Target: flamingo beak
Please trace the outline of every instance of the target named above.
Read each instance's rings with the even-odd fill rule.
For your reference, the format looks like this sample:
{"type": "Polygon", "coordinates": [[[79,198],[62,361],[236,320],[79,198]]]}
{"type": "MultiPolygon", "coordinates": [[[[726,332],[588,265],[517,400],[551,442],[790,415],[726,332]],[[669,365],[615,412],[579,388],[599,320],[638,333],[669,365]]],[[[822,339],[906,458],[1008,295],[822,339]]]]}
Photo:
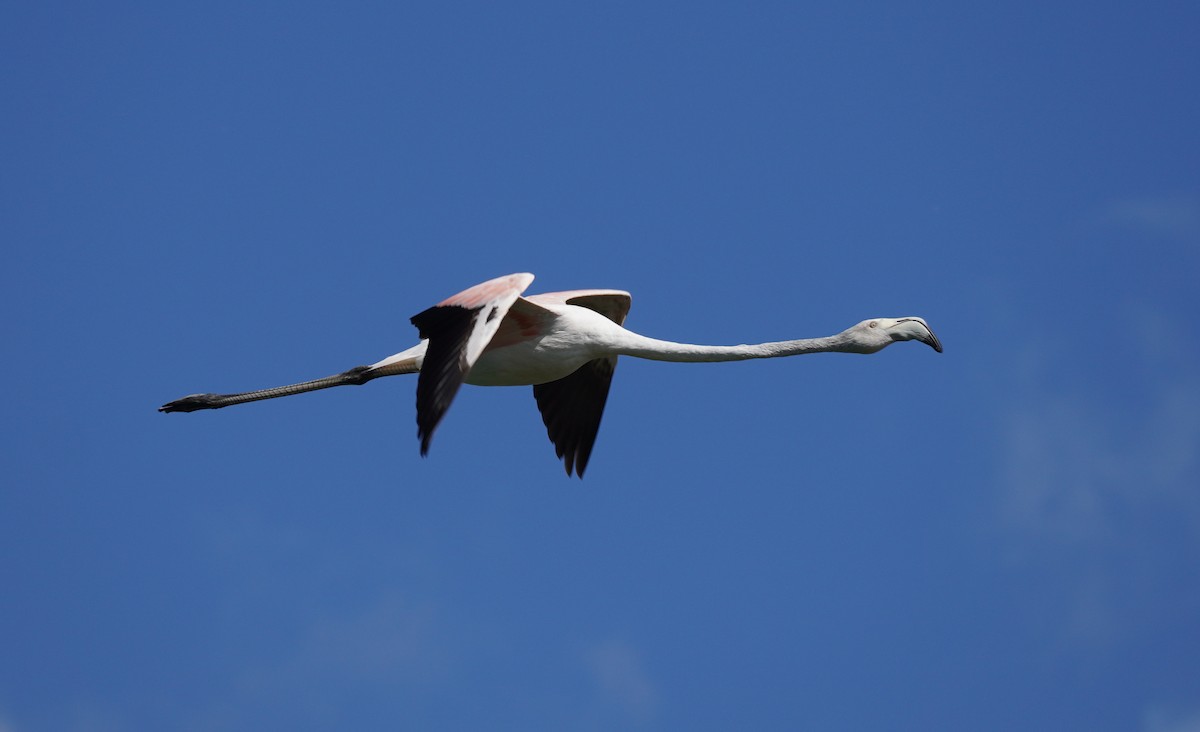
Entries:
{"type": "Polygon", "coordinates": [[[933,334],[933,329],[923,322],[920,324],[925,326],[923,334],[917,336],[917,339],[939,353],[942,353],[942,342],[938,340],[938,337],[933,334]]]}
{"type": "Polygon", "coordinates": [[[896,325],[903,323],[916,323],[920,328],[908,328],[911,337],[928,345],[939,353],[943,353],[943,347],[940,341],[929,326],[921,318],[905,318],[897,321],[896,325]]]}
{"type": "Polygon", "coordinates": [[[928,345],[939,353],[943,353],[943,347],[940,341],[930,328],[926,324],[925,327],[926,335],[922,335],[918,336],[918,340],[928,345]]]}

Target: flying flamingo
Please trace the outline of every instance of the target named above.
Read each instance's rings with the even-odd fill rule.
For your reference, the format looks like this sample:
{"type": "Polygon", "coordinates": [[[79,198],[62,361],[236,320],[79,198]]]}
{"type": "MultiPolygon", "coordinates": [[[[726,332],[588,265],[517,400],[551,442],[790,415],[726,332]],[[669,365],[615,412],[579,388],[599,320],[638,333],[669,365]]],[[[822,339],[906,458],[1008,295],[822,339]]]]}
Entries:
{"type": "Polygon", "coordinates": [[[484,282],[449,298],[411,318],[421,338],[419,344],[376,363],[312,381],[235,394],[193,394],[161,406],[160,412],[187,412],[210,409],[345,385],[359,385],[383,376],[417,373],[417,421],[421,455],[427,455],[433,433],[463,383],[485,386],[533,386],[534,395],[558,457],[564,461],[566,472],[583,477],[597,434],[618,356],[677,362],[718,362],[790,356],[821,352],[874,353],[897,341],[918,340],[942,353],[942,345],[922,317],[876,318],[861,322],[833,336],[749,345],[723,346],[692,345],[644,337],[622,327],[632,301],[629,293],[617,290],[581,290],[520,296],[535,278],[531,273],[517,273],[484,282]]]}

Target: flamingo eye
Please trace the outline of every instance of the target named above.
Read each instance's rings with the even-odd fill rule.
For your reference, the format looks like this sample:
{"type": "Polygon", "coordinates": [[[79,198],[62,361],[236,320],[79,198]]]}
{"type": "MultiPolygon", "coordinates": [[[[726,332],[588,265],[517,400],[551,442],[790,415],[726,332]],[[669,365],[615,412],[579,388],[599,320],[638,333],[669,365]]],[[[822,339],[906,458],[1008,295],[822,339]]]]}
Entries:
{"type": "Polygon", "coordinates": [[[871,321],[867,324],[869,328],[875,328],[879,325],[877,321],[871,321]]]}

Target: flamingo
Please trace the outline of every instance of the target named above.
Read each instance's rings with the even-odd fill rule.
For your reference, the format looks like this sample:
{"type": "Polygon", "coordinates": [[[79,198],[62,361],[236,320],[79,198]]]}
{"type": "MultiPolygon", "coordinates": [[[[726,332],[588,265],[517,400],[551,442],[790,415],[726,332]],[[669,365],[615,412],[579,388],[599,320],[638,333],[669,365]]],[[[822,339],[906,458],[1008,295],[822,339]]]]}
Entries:
{"type": "Polygon", "coordinates": [[[421,456],[427,455],[434,432],[463,383],[484,386],[531,386],[550,438],[568,476],[584,474],[596,438],[618,356],[677,362],[720,362],[832,352],[873,354],[898,341],[918,340],[941,354],[943,347],[926,322],[920,317],[872,318],[829,337],[729,346],[692,345],[645,337],[622,327],[631,305],[631,294],[619,290],[589,289],[521,296],[535,278],[531,273],[518,273],[484,281],[410,318],[419,331],[419,344],[377,362],[320,379],[243,393],[189,395],[161,406],[159,412],[193,412],[346,385],[359,385],[383,376],[417,373],[417,422],[421,456]]]}

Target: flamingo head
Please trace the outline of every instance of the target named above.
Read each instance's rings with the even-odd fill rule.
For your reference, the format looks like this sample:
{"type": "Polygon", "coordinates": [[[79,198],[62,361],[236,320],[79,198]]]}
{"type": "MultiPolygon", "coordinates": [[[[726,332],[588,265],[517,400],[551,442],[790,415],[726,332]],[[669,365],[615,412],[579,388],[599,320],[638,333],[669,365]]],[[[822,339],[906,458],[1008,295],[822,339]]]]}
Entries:
{"type": "Polygon", "coordinates": [[[901,341],[917,340],[929,346],[939,353],[943,351],[942,345],[925,320],[919,317],[903,317],[899,318],[875,318],[863,321],[844,332],[856,352],[865,353],[875,353],[893,343],[901,341]]]}

